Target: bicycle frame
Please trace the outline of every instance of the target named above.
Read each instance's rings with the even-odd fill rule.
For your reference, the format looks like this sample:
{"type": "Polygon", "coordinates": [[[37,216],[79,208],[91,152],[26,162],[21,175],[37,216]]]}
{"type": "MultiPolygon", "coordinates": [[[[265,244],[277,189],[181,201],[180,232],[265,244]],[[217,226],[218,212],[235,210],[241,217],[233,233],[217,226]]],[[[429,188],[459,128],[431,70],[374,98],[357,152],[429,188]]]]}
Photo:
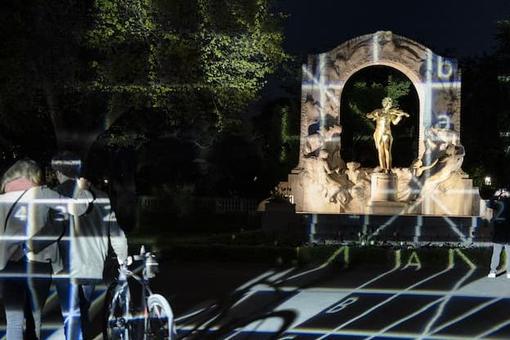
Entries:
{"type": "MultiPolygon", "coordinates": [[[[151,296],[156,296],[149,286],[150,279],[154,277],[157,270],[157,262],[151,253],[146,253],[143,248],[141,253],[132,257],[135,261],[143,260],[143,264],[131,271],[128,268],[126,264],[122,264],[119,269],[119,276],[116,284],[113,288],[113,291],[110,308],[110,316],[107,321],[107,328],[115,330],[115,335],[124,340],[130,339],[135,329],[136,321],[143,317],[143,340],[147,339],[151,335],[150,331],[152,327],[149,323],[151,319],[148,301],[151,296]],[[139,283],[142,289],[141,294],[141,311],[143,311],[143,316],[131,315],[130,309],[131,305],[131,299],[130,290],[128,282],[128,278],[132,278],[139,283]],[[143,268],[141,276],[133,273],[143,268]],[[110,323],[113,319],[115,324],[110,323]],[[111,319],[112,315],[115,317],[111,319]]],[[[173,318],[169,317],[168,327],[173,327],[173,318]]],[[[168,305],[167,309],[172,316],[171,309],[167,301],[162,297],[168,305]]]]}

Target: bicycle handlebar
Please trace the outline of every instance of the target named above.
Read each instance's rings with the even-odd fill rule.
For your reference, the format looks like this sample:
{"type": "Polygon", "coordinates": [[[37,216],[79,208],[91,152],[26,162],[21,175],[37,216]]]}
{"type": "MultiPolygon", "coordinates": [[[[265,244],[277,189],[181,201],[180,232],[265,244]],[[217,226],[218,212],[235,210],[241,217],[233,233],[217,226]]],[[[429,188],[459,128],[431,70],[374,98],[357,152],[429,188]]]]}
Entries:
{"type": "Polygon", "coordinates": [[[129,277],[132,277],[141,282],[142,282],[142,278],[141,278],[132,271],[127,268],[135,261],[143,261],[143,265],[142,265],[134,270],[138,272],[141,268],[144,281],[154,278],[158,270],[159,265],[154,254],[150,252],[145,252],[145,247],[142,246],[140,254],[129,256],[127,258],[123,263],[119,263],[119,280],[125,280],[129,277]]]}

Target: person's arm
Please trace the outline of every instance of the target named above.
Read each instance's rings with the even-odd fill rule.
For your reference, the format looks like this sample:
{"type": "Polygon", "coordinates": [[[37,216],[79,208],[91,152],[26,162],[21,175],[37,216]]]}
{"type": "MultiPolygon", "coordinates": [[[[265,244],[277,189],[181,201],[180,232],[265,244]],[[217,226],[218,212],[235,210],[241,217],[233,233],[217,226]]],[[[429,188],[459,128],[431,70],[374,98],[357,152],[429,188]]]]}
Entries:
{"type": "MultiPolygon", "coordinates": [[[[105,224],[108,235],[109,242],[113,250],[117,257],[119,264],[125,263],[128,256],[128,248],[127,239],[124,232],[117,222],[116,215],[111,203],[107,197],[102,197],[103,202],[108,202],[103,204],[99,204],[101,207],[103,223],[105,224]]],[[[101,197],[98,199],[101,200],[101,197]]]]}
{"type": "Polygon", "coordinates": [[[110,237],[110,242],[113,249],[117,257],[119,264],[125,263],[128,256],[128,248],[127,239],[124,232],[120,227],[117,222],[110,222],[109,229],[110,237]]]}
{"type": "Polygon", "coordinates": [[[76,185],[76,189],[74,190],[73,197],[66,197],[51,189],[45,186],[41,187],[41,199],[44,206],[49,209],[53,209],[65,214],[69,214],[75,216],[79,216],[85,214],[87,211],[94,198],[91,192],[83,187],[83,185],[76,185]]]}
{"type": "Polygon", "coordinates": [[[29,242],[27,242],[27,246],[29,250],[36,254],[52,244],[60,240],[65,233],[65,229],[69,223],[68,215],[62,213],[56,210],[50,209],[48,215],[45,225],[33,236],[31,238],[29,242]]]}
{"type": "Polygon", "coordinates": [[[32,252],[37,253],[54,243],[60,240],[69,224],[69,215],[81,215],[85,213],[89,206],[89,202],[93,196],[89,191],[85,189],[83,185],[77,185],[73,193],[74,199],[60,194],[56,191],[44,186],[36,188],[40,190],[36,195],[37,205],[37,213],[45,217],[44,224],[36,226],[32,231],[33,233],[27,243],[28,249],[32,252]]]}
{"type": "Polygon", "coordinates": [[[496,209],[496,200],[493,198],[489,198],[491,199],[487,200],[486,207],[492,209],[496,209]]]}

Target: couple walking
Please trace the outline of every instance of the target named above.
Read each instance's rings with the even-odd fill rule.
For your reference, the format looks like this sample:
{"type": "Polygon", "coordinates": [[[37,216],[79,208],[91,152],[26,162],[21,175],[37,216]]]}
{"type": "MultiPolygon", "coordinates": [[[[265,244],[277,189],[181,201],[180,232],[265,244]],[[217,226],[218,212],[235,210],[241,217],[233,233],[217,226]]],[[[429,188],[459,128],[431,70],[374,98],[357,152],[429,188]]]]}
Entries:
{"type": "Polygon", "coordinates": [[[79,178],[81,166],[80,160],[71,153],[61,153],[52,159],[52,167],[60,184],[52,190],[43,184],[41,170],[36,162],[27,159],[18,161],[5,172],[0,183],[0,231],[0,287],[7,318],[7,340],[23,339],[25,318],[27,314],[25,338],[40,338],[41,330],[41,312],[47,298],[51,282],[55,284],[64,321],[64,328],[66,339],[72,340],[89,338],[89,317],[88,313],[95,286],[102,281],[103,270],[110,244],[117,255],[119,262],[123,262],[127,257],[127,239],[117,223],[107,195],[79,178]],[[28,327],[32,321],[34,327],[28,327]]]}

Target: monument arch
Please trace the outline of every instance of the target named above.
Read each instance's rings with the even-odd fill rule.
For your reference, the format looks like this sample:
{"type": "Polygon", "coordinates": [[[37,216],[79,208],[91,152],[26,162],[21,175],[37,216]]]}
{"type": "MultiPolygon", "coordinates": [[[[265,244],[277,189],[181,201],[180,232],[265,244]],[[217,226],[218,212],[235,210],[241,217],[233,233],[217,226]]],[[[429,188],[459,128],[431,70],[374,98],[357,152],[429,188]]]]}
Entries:
{"type": "MultiPolygon", "coordinates": [[[[476,209],[476,200],[472,193],[472,182],[461,169],[464,151],[460,141],[461,74],[456,60],[437,55],[424,46],[410,39],[388,32],[381,31],[352,39],[327,52],[309,56],[306,64],[302,68],[302,84],[299,164],[289,176],[288,181],[280,184],[292,195],[298,213],[354,213],[385,214],[390,213],[417,214],[446,214],[460,216],[472,215],[476,209]],[[419,104],[418,143],[418,156],[409,168],[391,168],[391,141],[389,145],[389,162],[381,163],[381,154],[388,154],[388,150],[378,149],[381,167],[367,168],[356,162],[345,163],[341,154],[342,128],[341,124],[341,99],[348,81],[356,72],[372,66],[386,66],[400,71],[411,81],[417,93],[419,104]],[[458,194],[454,199],[444,197],[443,186],[447,184],[458,194]],[[393,190],[392,195],[388,196],[378,194],[393,190]]],[[[393,107],[390,101],[383,102],[383,108],[378,110],[372,118],[379,124],[386,124],[389,138],[393,138],[389,127],[409,115],[393,107]],[[390,122],[378,118],[387,115],[390,122]]],[[[373,139],[377,145],[376,132],[373,139]]]]}
{"type": "Polygon", "coordinates": [[[307,64],[303,65],[302,92],[302,105],[301,136],[306,136],[306,127],[310,117],[309,106],[305,104],[312,98],[320,105],[321,116],[340,117],[340,99],[347,80],[358,71],[366,67],[381,65],[393,68],[401,72],[411,80],[418,94],[420,105],[419,114],[420,118],[419,151],[420,155],[424,150],[424,132],[426,128],[439,124],[460,133],[461,74],[456,60],[437,55],[424,46],[407,38],[388,32],[380,31],[373,34],[364,35],[350,40],[327,52],[321,54],[309,56],[307,64]]]}
{"type": "Polygon", "coordinates": [[[398,95],[392,99],[399,101],[395,104],[401,109],[410,114],[410,118],[403,120],[393,132],[394,136],[393,146],[394,154],[394,164],[398,167],[409,167],[418,156],[419,106],[418,94],[410,79],[395,68],[379,65],[371,66],[361,69],[352,75],[345,83],[340,100],[340,112],[339,123],[343,128],[341,138],[341,155],[346,163],[352,161],[361,163],[366,167],[375,167],[377,163],[377,155],[374,151],[373,130],[370,121],[366,119],[366,114],[381,105],[381,100],[388,95],[398,95]],[[406,85],[407,82],[408,87],[407,94],[402,93],[398,94],[394,91],[387,92],[389,86],[406,85]]]}

